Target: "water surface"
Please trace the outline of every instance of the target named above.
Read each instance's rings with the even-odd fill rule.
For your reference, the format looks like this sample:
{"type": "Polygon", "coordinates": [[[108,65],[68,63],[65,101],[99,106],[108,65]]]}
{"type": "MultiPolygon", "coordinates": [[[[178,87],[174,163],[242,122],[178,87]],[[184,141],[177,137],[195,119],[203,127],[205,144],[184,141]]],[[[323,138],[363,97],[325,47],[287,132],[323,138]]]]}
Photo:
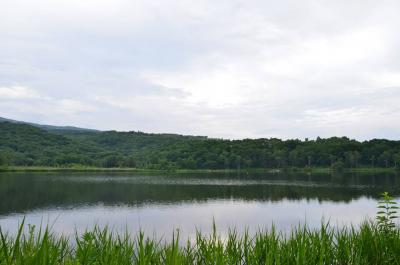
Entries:
{"type": "Polygon", "coordinates": [[[220,232],[225,234],[230,226],[240,231],[247,229],[251,231],[270,227],[273,223],[277,228],[286,231],[295,226],[305,222],[312,227],[319,227],[322,219],[338,226],[356,224],[375,215],[378,196],[382,191],[390,191],[395,197],[399,196],[400,178],[394,175],[384,174],[379,175],[345,174],[341,175],[295,174],[241,174],[170,174],[150,175],[125,173],[0,173],[0,228],[11,233],[16,231],[19,222],[25,217],[27,223],[38,225],[49,224],[54,232],[70,235],[82,231],[95,225],[108,226],[118,231],[135,233],[141,229],[151,236],[169,238],[174,228],[179,229],[183,237],[192,236],[198,229],[205,233],[210,232],[214,219],[220,232]]]}

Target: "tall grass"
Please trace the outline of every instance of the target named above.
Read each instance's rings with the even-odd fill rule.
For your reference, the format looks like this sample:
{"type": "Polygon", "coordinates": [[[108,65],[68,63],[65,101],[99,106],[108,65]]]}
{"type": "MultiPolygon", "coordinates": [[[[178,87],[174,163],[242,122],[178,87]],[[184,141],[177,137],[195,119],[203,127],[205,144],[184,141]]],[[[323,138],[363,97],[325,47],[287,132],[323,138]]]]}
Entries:
{"type": "Polygon", "coordinates": [[[0,231],[0,265],[23,264],[102,264],[106,265],[143,264],[260,264],[302,264],[306,265],[315,264],[360,264],[400,264],[400,232],[398,228],[387,231],[380,229],[378,225],[372,222],[366,222],[358,227],[334,228],[328,225],[323,225],[318,229],[311,229],[305,226],[295,228],[288,234],[279,233],[273,226],[270,230],[260,231],[252,236],[248,233],[239,234],[234,230],[230,230],[227,238],[223,239],[218,234],[216,229],[209,235],[202,235],[199,231],[193,242],[182,243],[179,237],[179,232],[175,232],[170,242],[159,241],[146,237],[142,232],[133,237],[126,233],[121,235],[114,233],[107,228],[101,229],[97,227],[80,235],[76,234],[72,241],[52,234],[48,228],[34,232],[34,227],[28,226],[28,232],[23,232],[26,227],[23,223],[14,237],[0,231]]]}
{"type": "Polygon", "coordinates": [[[163,264],[170,265],[187,264],[222,265],[229,264],[240,265],[245,264],[304,265],[322,264],[336,265],[371,265],[400,264],[400,230],[393,221],[398,218],[397,213],[398,208],[397,203],[386,191],[378,205],[377,221],[364,222],[357,228],[353,227],[335,228],[323,223],[319,229],[311,229],[306,226],[300,226],[292,230],[288,235],[279,232],[273,227],[269,230],[257,232],[253,237],[247,232],[239,234],[234,230],[230,230],[227,238],[223,240],[218,234],[215,224],[211,235],[203,235],[198,231],[194,242],[188,241],[186,245],[182,245],[179,236],[179,231],[173,233],[172,242],[157,241],[149,238],[142,232],[132,238],[128,233],[122,235],[116,234],[107,228],[101,229],[97,227],[80,235],[76,234],[74,240],[76,244],[71,244],[67,238],[54,236],[48,228],[35,232],[35,226],[28,226],[28,232],[24,232],[25,225],[23,220],[15,236],[11,237],[3,233],[0,226],[0,265],[59,264],[71,265],[76,264],[95,264],[114,265],[137,264],[141,265],[150,264],[163,264]]]}

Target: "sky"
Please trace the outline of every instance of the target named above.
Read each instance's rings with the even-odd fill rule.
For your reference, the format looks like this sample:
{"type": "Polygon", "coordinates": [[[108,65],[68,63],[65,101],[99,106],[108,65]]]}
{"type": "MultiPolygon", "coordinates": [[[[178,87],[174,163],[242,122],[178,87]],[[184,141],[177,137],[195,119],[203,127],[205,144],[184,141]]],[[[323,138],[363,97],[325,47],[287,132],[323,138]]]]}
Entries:
{"type": "Polygon", "coordinates": [[[106,130],[140,131],[158,133],[175,133],[234,139],[251,138],[306,138],[344,136],[361,140],[376,138],[400,139],[400,1],[340,0],[284,0],[280,1],[262,0],[199,0],[193,1],[161,0],[0,0],[0,117],[46,124],[75,126],[106,130]]]}

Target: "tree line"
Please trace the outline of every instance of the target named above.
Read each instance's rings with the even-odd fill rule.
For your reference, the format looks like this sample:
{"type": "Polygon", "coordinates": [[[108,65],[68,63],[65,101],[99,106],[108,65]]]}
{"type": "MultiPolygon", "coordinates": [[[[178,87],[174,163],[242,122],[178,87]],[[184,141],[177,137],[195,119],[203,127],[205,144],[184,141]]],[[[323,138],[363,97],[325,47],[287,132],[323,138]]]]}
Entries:
{"type": "Polygon", "coordinates": [[[91,166],[112,168],[113,167],[131,167],[153,169],[223,169],[309,167],[344,167],[348,168],[367,167],[400,168],[400,141],[381,139],[375,139],[367,141],[359,141],[345,137],[318,138],[313,140],[307,139],[303,140],[297,139],[283,140],[274,138],[231,140],[169,134],[152,134],[140,132],[124,132],[108,131],[102,132],[61,130],[54,132],[24,124],[17,124],[2,122],[0,126],[0,165],[29,166],[91,166]]]}

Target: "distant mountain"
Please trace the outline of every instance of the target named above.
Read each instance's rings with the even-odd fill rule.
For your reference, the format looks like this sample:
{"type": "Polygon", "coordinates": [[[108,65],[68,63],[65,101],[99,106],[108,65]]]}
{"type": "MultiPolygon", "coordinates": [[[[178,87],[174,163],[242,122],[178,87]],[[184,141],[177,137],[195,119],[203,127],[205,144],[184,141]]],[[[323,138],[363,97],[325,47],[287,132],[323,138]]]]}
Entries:
{"type": "Polygon", "coordinates": [[[0,165],[5,164],[19,166],[59,166],[63,167],[79,165],[84,166],[107,167],[131,167],[151,169],[234,169],[257,168],[318,167],[333,167],[340,169],[344,167],[390,167],[400,169],[400,141],[394,141],[382,139],[375,139],[361,142],[344,137],[320,138],[302,141],[297,139],[283,140],[274,138],[266,139],[248,139],[240,140],[212,139],[205,137],[188,136],[173,134],[158,134],[133,131],[128,132],[108,131],[99,131],[68,126],[55,126],[43,125],[0,118],[0,165]]]}
{"type": "Polygon", "coordinates": [[[66,132],[99,132],[98,130],[92,129],[83,128],[71,126],[61,126],[45,125],[27,122],[14,120],[1,117],[0,118],[0,123],[5,122],[7,122],[17,124],[25,124],[40,128],[45,130],[55,132],[59,131],[66,132]]]}

